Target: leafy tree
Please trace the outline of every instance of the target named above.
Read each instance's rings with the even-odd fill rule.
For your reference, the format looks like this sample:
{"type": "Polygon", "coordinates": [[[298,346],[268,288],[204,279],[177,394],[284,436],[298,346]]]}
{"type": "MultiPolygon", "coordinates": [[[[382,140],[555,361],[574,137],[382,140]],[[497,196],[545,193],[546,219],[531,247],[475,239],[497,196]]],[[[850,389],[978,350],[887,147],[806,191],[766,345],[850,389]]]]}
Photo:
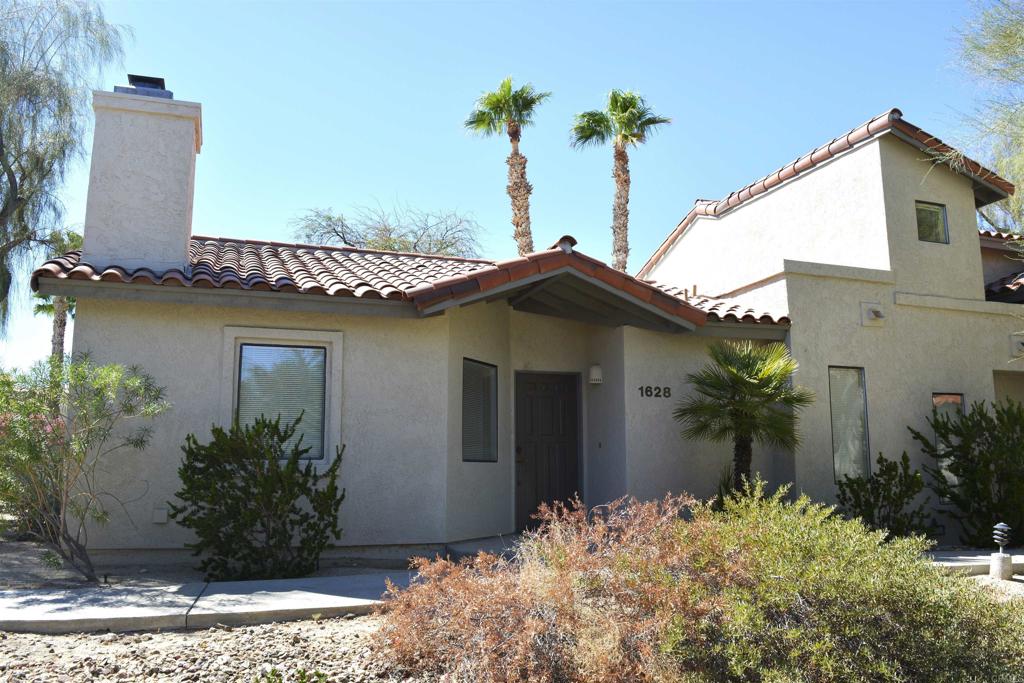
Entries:
{"type": "Polygon", "coordinates": [[[910,507],[925,487],[924,477],[919,471],[911,469],[908,455],[904,452],[899,461],[890,461],[879,452],[875,471],[865,476],[852,477],[847,474],[838,484],[838,501],[840,509],[846,516],[859,518],[871,529],[887,531],[894,536],[925,535],[934,530],[934,524],[926,511],[927,498],[915,507],[910,507]]]}
{"type": "Polygon", "coordinates": [[[1024,405],[1009,399],[992,404],[991,409],[983,402],[973,403],[969,411],[947,416],[934,411],[928,421],[933,435],[910,429],[914,439],[921,444],[922,452],[931,458],[933,464],[924,466],[930,488],[951,506],[951,514],[962,526],[961,540],[976,547],[991,547],[991,529],[997,522],[1005,522],[1018,533],[1024,531],[1024,405]]]}
{"type": "Polygon", "coordinates": [[[577,148],[600,145],[611,142],[613,151],[613,177],[616,186],[612,216],[613,250],[613,268],[626,272],[629,249],[628,234],[630,177],[628,148],[645,143],[650,135],[660,126],[671,123],[671,119],[655,114],[640,95],[631,91],[611,90],[605,109],[587,111],[576,115],[571,134],[571,144],[577,148]]]}
{"type": "Polygon", "coordinates": [[[331,464],[320,473],[312,461],[302,461],[311,448],[303,446],[301,436],[295,438],[301,417],[283,425],[280,416],[272,420],[262,416],[250,425],[233,424],[228,431],[214,425],[210,443],[202,444],[190,433],[182,449],[185,456],[177,472],[183,485],[176,495],[182,504],[170,503],[172,519],[196,533],[197,541],[186,545],[202,558],[199,568],[211,580],[239,580],[304,576],[314,571],[331,537],[339,539],[338,511],[346,493],[337,483],[343,449],[339,449],[331,464]]]}
{"type": "Polygon", "coordinates": [[[106,64],[123,56],[122,41],[126,30],[107,23],[98,4],[90,0],[7,0],[0,5],[0,332],[6,327],[15,272],[47,238],[62,218],[63,208],[56,194],[72,161],[82,152],[81,142],[88,119],[87,100],[89,82],[106,64]]]}
{"type": "Polygon", "coordinates": [[[69,361],[65,358],[42,361],[27,372],[0,372],[0,511],[18,519],[22,527],[32,533],[89,580],[97,580],[88,551],[88,523],[106,523],[111,502],[123,507],[123,491],[114,492],[105,488],[106,475],[113,456],[125,451],[145,449],[151,437],[150,421],[168,408],[163,389],[139,368],[115,364],[97,365],[84,356],[69,361]]]}
{"type": "MultiPolygon", "coordinates": [[[[995,0],[981,5],[981,10],[960,33],[960,57],[962,65],[985,89],[988,95],[976,112],[968,117],[968,122],[976,135],[972,143],[995,171],[1020,186],[1024,180],[1024,72],[1024,3],[1019,0],[995,0]]],[[[980,210],[979,215],[989,226],[1000,231],[1019,232],[1024,228],[1024,196],[1019,193],[1007,199],[980,210]]],[[[962,160],[962,155],[952,152],[947,160],[955,165],[962,160]]]]}
{"type": "Polygon", "coordinates": [[[465,122],[465,127],[473,132],[485,135],[507,134],[511,143],[512,150],[507,159],[508,169],[508,179],[507,192],[511,200],[513,232],[520,256],[533,252],[534,248],[530,218],[529,197],[532,191],[526,172],[527,158],[520,153],[519,146],[523,128],[532,125],[536,108],[550,97],[551,92],[537,92],[530,83],[513,90],[511,76],[504,79],[495,91],[484,93],[478,100],[474,109],[465,122]]]}
{"type": "Polygon", "coordinates": [[[472,218],[454,211],[424,211],[404,206],[396,206],[389,209],[378,207],[359,207],[351,217],[333,213],[332,209],[312,209],[292,221],[295,237],[302,242],[320,245],[347,246],[388,251],[398,251],[472,258],[480,256],[479,235],[483,228],[472,218]]]}
{"type": "Polygon", "coordinates": [[[687,381],[693,385],[694,393],[678,403],[672,415],[684,425],[683,438],[722,442],[732,441],[734,446],[733,469],[733,489],[739,491],[750,478],[753,442],[795,450],[799,443],[797,411],[813,402],[814,396],[810,390],[792,385],[791,379],[798,366],[783,343],[774,343],[763,345],[746,342],[718,342],[708,347],[712,362],[699,371],[687,375],[687,381]]]}
{"type": "MultiPolygon", "coordinates": [[[[53,318],[53,328],[51,340],[51,358],[62,358],[64,354],[66,326],[68,318],[74,319],[76,304],[75,298],[56,295],[36,294],[36,302],[33,308],[34,315],[46,315],[53,318]]],[[[82,236],[72,231],[64,230],[52,233],[46,244],[47,249],[51,256],[59,256],[73,250],[82,249],[82,236]]]]}

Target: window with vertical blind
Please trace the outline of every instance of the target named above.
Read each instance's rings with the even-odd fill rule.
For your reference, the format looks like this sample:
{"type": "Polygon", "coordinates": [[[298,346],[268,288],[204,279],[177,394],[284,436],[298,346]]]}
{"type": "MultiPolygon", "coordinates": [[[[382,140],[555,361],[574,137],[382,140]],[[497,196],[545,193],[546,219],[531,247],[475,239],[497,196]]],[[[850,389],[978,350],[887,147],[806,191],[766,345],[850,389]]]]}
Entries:
{"type": "Polygon", "coordinates": [[[462,460],[468,462],[497,462],[497,367],[492,365],[464,358],[462,372],[462,460]]]}
{"type": "Polygon", "coordinates": [[[304,458],[317,461],[324,457],[327,351],[326,347],[244,343],[239,345],[238,378],[235,415],[240,425],[252,424],[261,414],[273,420],[279,416],[283,422],[292,422],[301,414],[302,418],[292,442],[302,438],[302,446],[311,448],[304,458]]]}
{"type": "Polygon", "coordinates": [[[829,367],[829,385],[834,465],[834,475],[837,482],[842,480],[844,476],[867,476],[870,471],[867,410],[864,369],[855,367],[829,367]]]}

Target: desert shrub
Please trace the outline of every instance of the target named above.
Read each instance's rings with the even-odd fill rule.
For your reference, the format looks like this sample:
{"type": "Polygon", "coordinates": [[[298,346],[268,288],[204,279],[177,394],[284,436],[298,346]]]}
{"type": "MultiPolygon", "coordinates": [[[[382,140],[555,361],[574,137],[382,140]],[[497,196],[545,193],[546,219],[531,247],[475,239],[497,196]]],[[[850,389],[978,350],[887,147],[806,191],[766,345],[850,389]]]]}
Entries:
{"type": "Polygon", "coordinates": [[[317,568],[320,555],[332,538],[339,539],[338,511],[346,493],[337,483],[343,448],[339,449],[331,464],[320,473],[313,462],[301,460],[311,449],[303,446],[301,437],[292,441],[302,416],[287,424],[261,417],[249,426],[234,425],[227,431],[214,425],[211,442],[202,445],[191,433],[182,449],[185,456],[177,472],[183,485],[176,495],[182,504],[170,503],[172,519],[196,533],[197,541],[186,545],[202,558],[198,568],[211,580],[238,580],[306,576],[317,568]]]}
{"type": "Polygon", "coordinates": [[[271,670],[263,673],[255,679],[254,683],[328,683],[329,679],[323,672],[317,671],[309,672],[304,669],[299,669],[290,674],[283,673],[276,668],[272,668],[271,670]]]}
{"type": "Polygon", "coordinates": [[[123,481],[111,491],[107,470],[121,453],[145,448],[151,437],[150,421],[168,407],[163,390],[142,369],[115,364],[100,365],[83,356],[39,362],[27,372],[0,372],[0,513],[14,518],[20,530],[46,543],[50,550],[90,580],[97,580],[88,550],[89,525],[106,523],[111,505],[123,508],[132,493],[123,481]]]}
{"type": "Polygon", "coordinates": [[[967,577],[948,575],[921,557],[928,543],[919,537],[885,540],[885,534],[840,517],[804,497],[788,502],[785,489],[766,497],[759,482],[743,494],[724,498],[724,511],[680,497],[645,503],[618,500],[599,515],[587,515],[579,506],[541,511],[542,527],[526,536],[513,562],[482,554],[459,565],[445,560],[417,561],[419,576],[407,590],[392,589],[383,609],[384,624],[373,640],[378,655],[400,675],[444,676],[453,681],[686,681],[695,682],[1012,681],[1024,678],[1024,647],[1019,636],[1024,620],[1008,606],[998,603],[967,577]]]}
{"type": "Polygon", "coordinates": [[[914,507],[914,502],[925,487],[924,478],[920,472],[911,468],[908,455],[904,452],[899,461],[887,460],[881,452],[877,458],[875,471],[866,476],[845,476],[838,484],[838,497],[839,508],[846,516],[859,518],[871,529],[887,531],[894,536],[923,535],[931,533],[935,526],[927,510],[927,499],[922,500],[914,507]]]}
{"type": "Polygon", "coordinates": [[[983,402],[973,403],[969,411],[952,415],[942,415],[934,412],[929,421],[933,436],[911,429],[912,437],[921,444],[922,452],[933,460],[924,466],[930,488],[950,506],[950,514],[962,525],[961,541],[976,547],[991,547],[991,528],[998,522],[1005,522],[1016,530],[1024,530],[1024,404],[1008,399],[988,405],[983,402]]]}

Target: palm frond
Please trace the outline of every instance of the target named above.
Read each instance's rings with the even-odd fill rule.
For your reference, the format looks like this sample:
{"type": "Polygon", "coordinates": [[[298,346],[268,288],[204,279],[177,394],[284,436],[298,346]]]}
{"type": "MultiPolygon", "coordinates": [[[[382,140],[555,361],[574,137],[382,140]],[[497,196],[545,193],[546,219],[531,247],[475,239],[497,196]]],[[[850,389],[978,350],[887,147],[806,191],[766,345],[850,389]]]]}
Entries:
{"type": "Polygon", "coordinates": [[[604,144],[613,136],[613,125],[609,116],[605,112],[594,110],[578,113],[575,118],[575,122],[570,133],[570,141],[573,148],[579,148],[604,144]]]}
{"type": "Polygon", "coordinates": [[[536,108],[551,96],[551,92],[539,92],[529,83],[513,90],[512,76],[503,79],[496,90],[483,93],[478,99],[474,109],[463,124],[470,131],[486,135],[498,134],[504,132],[509,124],[516,124],[522,128],[532,124],[536,108]]]}

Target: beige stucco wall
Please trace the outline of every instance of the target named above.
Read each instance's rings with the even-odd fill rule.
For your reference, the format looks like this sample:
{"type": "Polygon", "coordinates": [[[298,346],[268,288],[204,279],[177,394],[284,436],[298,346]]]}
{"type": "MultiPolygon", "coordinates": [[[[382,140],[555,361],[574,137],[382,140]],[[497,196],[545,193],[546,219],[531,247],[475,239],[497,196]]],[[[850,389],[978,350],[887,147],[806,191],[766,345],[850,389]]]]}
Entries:
{"type": "Polygon", "coordinates": [[[914,462],[920,462],[919,450],[906,427],[926,430],[933,392],[964,393],[966,403],[995,398],[993,372],[1024,372],[1024,366],[1010,362],[1010,335],[1022,327],[1014,305],[896,294],[893,284],[791,274],[788,289],[795,321],[790,332],[791,349],[801,366],[794,380],[816,392],[817,401],[802,413],[804,444],[796,458],[795,472],[798,488],[824,500],[831,500],[835,492],[832,455],[828,383],[828,366],[852,366],[865,368],[870,453],[873,460],[881,450],[888,458],[897,458],[905,449],[914,462]],[[862,326],[860,308],[861,301],[882,302],[887,317],[881,326],[862,326]]]}
{"type": "Polygon", "coordinates": [[[898,290],[962,298],[983,299],[983,275],[973,189],[969,179],[954,172],[944,165],[936,165],[917,149],[891,136],[884,136],[879,141],[882,165],[886,216],[889,228],[889,246],[893,271],[898,290]],[[918,239],[915,200],[946,205],[949,244],[924,242],[918,239]]]}
{"type": "Polygon", "coordinates": [[[1011,274],[1019,273],[1024,271],[1024,264],[1019,253],[1013,250],[1000,248],[987,248],[983,246],[981,250],[981,258],[983,273],[983,282],[989,283],[1011,274]]]}
{"type": "MultiPolygon", "coordinates": [[[[718,444],[683,439],[680,427],[671,414],[678,402],[693,392],[686,380],[687,374],[698,370],[708,363],[707,346],[712,340],[707,337],[683,334],[673,335],[625,327],[625,396],[628,493],[641,499],[658,498],[669,492],[687,492],[704,499],[716,493],[723,471],[732,461],[732,443],[718,444]],[[647,385],[670,387],[670,398],[642,396],[639,387],[647,385]]],[[[785,475],[791,468],[792,455],[756,447],[752,469],[774,485],[790,479],[785,475]]]]}
{"type": "Polygon", "coordinates": [[[889,268],[879,143],[875,139],[717,218],[702,217],[695,220],[649,275],[649,279],[689,288],[697,283],[700,293],[716,296],[782,272],[784,259],[800,260],[881,269],[889,268]]]}
{"type": "Polygon", "coordinates": [[[97,92],[92,97],[96,117],[84,230],[83,260],[100,269],[113,264],[129,269],[148,267],[159,273],[172,268],[183,269],[188,262],[188,247],[191,228],[196,156],[201,141],[201,108],[199,104],[153,97],[97,92]]]}
{"type": "Polygon", "coordinates": [[[126,506],[132,522],[122,511],[113,508],[111,523],[95,530],[91,540],[96,548],[179,548],[189,537],[176,523],[153,524],[152,509],[170,499],[177,489],[177,467],[181,458],[180,446],[189,432],[208,440],[211,423],[221,414],[222,340],[224,326],[341,331],[344,335],[343,390],[341,401],[341,441],[347,445],[341,476],[348,493],[341,509],[344,545],[437,543],[444,540],[447,442],[447,411],[448,320],[443,317],[420,320],[276,312],[209,306],[189,306],[80,298],[74,336],[74,353],[89,351],[96,361],[140,365],[165,387],[173,409],[155,421],[152,444],[145,452],[119,455],[112,464],[115,490],[142,497],[126,506]]]}

